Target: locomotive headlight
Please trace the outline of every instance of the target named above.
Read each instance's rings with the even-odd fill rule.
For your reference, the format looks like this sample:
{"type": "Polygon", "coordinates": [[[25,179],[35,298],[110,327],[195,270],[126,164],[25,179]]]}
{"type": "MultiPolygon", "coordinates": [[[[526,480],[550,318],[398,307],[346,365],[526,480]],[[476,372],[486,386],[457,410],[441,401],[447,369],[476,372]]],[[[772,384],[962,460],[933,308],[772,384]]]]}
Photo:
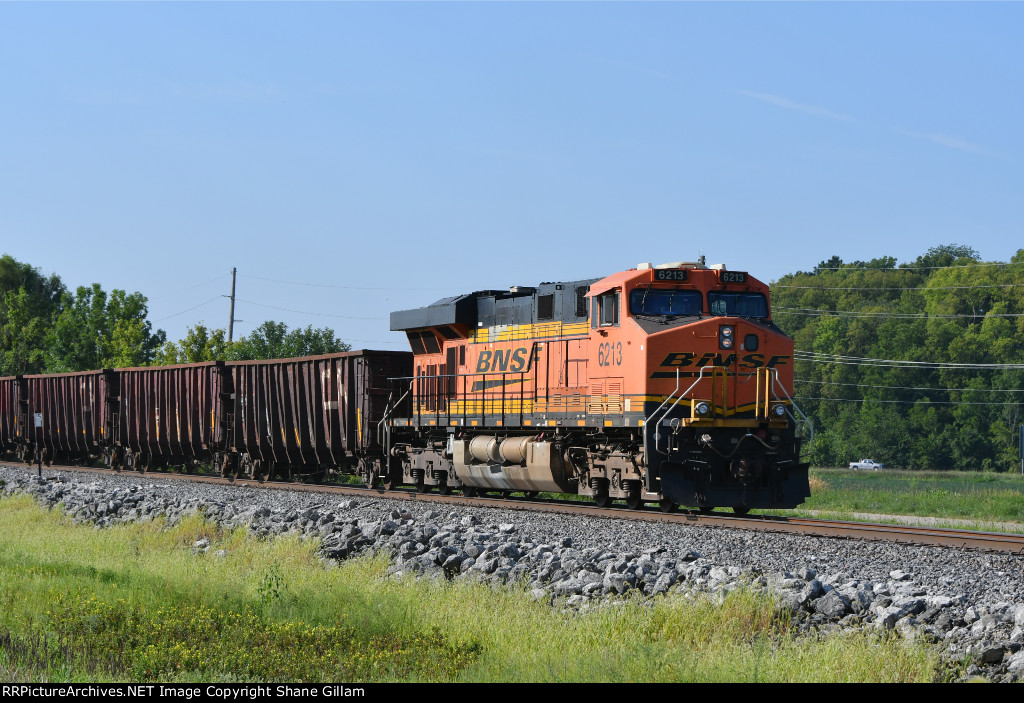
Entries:
{"type": "Polygon", "coordinates": [[[710,407],[708,403],[702,401],[697,404],[694,409],[696,414],[700,416],[704,416],[708,415],[710,411],[710,407]]]}
{"type": "Polygon", "coordinates": [[[719,334],[720,348],[727,349],[733,348],[734,344],[734,335],[735,331],[732,326],[721,326],[719,330],[719,334]]]}
{"type": "Polygon", "coordinates": [[[786,410],[784,405],[780,404],[773,406],[772,413],[778,418],[783,418],[785,414],[786,410]]]}

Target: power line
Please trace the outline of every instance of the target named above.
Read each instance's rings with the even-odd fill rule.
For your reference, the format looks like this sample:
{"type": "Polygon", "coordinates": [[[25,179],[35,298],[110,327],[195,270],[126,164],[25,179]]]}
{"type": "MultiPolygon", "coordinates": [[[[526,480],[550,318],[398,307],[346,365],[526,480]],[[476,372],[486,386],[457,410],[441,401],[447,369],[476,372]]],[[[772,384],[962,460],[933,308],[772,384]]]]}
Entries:
{"type": "Polygon", "coordinates": [[[839,386],[893,390],[908,390],[942,392],[983,392],[990,393],[994,392],[1013,393],[1024,393],[1024,389],[988,389],[964,388],[909,387],[903,386],[878,385],[808,380],[807,379],[793,379],[797,383],[805,383],[818,385],[839,386]]]}
{"type": "Polygon", "coordinates": [[[824,401],[847,402],[899,404],[944,405],[954,405],[958,406],[967,405],[992,406],[1014,406],[1024,404],[1024,401],[993,402],[975,401],[920,401],[898,400],[862,399],[828,398],[801,396],[794,396],[794,399],[817,401],[824,401]]]}
{"type": "Polygon", "coordinates": [[[154,320],[154,322],[158,322],[169,319],[193,310],[206,305],[217,300],[222,296],[218,295],[204,302],[176,313],[154,320]]]}
{"type": "Polygon", "coordinates": [[[924,319],[932,318],[939,319],[953,319],[987,317],[994,318],[1009,318],[1024,317],[1024,313],[987,313],[971,314],[966,313],[956,314],[905,313],[826,310],[806,308],[794,308],[773,306],[772,313],[777,313],[816,317],[829,316],[859,318],[924,319]]]}
{"type": "Polygon", "coordinates": [[[293,281],[288,281],[263,277],[240,274],[241,277],[290,285],[296,285],[310,287],[340,289],[362,291],[360,290],[375,291],[446,291],[451,288],[407,288],[392,286],[384,287],[350,286],[293,281]]]}
{"type": "Polygon", "coordinates": [[[376,340],[354,339],[349,338],[342,341],[348,341],[364,343],[380,344],[401,345],[406,345],[408,341],[388,340],[376,340]]]}
{"type": "Polygon", "coordinates": [[[221,274],[214,278],[204,282],[195,284],[191,286],[167,293],[164,293],[148,299],[150,300],[155,300],[173,295],[175,295],[208,285],[213,282],[221,280],[226,274],[221,274]]]}
{"type": "Polygon", "coordinates": [[[295,313],[325,317],[360,320],[382,320],[387,319],[380,317],[366,317],[329,314],[298,310],[268,305],[258,303],[251,301],[238,298],[237,300],[254,306],[295,313]]]}
{"type": "Polygon", "coordinates": [[[774,285],[770,286],[772,290],[783,289],[829,290],[844,291],[921,291],[960,290],[994,288],[1007,288],[1024,286],[1024,283],[1007,283],[1003,284],[981,284],[965,286],[919,286],[897,287],[876,287],[872,286],[860,287],[839,287],[795,285],[774,285]]]}
{"type": "Polygon", "coordinates": [[[1024,369],[1024,364],[989,364],[977,363],[973,364],[946,362],[909,361],[901,360],[891,360],[835,355],[796,350],[793,357],[797,360],[819,363],[896,368],[937,369],[986,369],[990,370],[1011,369],[1024,369]]]}

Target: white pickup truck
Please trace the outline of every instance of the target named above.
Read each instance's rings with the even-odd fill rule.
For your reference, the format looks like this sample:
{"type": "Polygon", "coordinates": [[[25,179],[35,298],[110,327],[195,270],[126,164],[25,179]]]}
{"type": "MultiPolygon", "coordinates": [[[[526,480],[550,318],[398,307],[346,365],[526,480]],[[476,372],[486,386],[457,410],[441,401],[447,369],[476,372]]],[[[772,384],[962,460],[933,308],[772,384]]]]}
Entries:
{"type": "Polygon", "coordinates": [[[875,462],[869,459],[863,459],[858,462],[852,462],[848,465],[850,469],[859,469],[878,470],[883,468],[883,464],[875,462]]]}

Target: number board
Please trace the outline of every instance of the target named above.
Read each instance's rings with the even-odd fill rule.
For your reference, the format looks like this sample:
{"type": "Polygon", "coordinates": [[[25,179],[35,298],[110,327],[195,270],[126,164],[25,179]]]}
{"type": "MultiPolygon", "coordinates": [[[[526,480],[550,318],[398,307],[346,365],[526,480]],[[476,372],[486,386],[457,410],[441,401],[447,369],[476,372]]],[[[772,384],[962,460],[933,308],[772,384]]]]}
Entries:
{"type": "Polygon", "coordinates": [[[663,281],[687,281],[687,271],[680,269],[655,269],[655,280],[663,281]]]}
{"type": "Polygon", "coordinates": [[[744,272],[730,271],[722,271],[720,274],[720,281],[723,283],[738,283],[742,284],[747,282],[748,274],[744,272]]]}

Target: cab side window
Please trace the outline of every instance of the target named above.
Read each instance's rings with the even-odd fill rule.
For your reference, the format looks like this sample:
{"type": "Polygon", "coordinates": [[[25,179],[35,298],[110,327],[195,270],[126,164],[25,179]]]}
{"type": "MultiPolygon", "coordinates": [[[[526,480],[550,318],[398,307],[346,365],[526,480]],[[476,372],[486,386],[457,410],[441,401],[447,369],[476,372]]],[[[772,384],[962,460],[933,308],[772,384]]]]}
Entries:
{"type": "Polygon", "coordinates": [[[618,291],[612,291],[601,295],[597,297],[598,307],[598,314],[599,326],[604,327],[618,325],[619,319],[619,298],[618,291]]]}

